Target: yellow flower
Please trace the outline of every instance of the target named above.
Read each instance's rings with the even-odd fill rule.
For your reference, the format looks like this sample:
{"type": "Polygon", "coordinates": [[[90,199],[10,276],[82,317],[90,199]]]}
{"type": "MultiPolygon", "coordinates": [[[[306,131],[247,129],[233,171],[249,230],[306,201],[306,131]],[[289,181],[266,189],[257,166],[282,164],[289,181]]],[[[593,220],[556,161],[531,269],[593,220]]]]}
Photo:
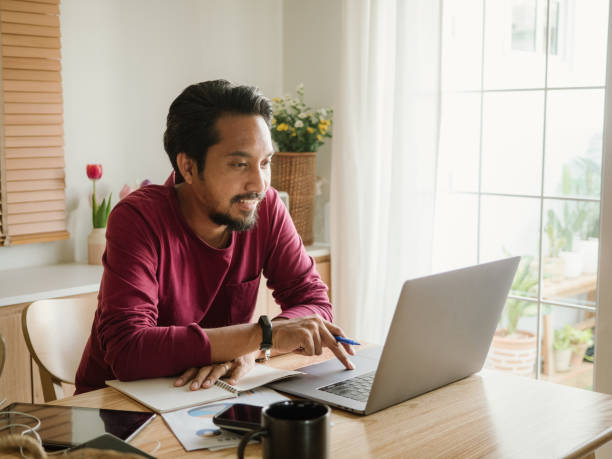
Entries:
{"type": "Polygon", "coordinates": [[[284,123],[280,123],[277,127],[277,131],[287,131],[289,128],[288,124],[284,123]]]}
{"type": "Polygon", "coordinates": [[[311,134],[315,132],[315,129],[311,127],[307,127],[308,134],[309,133],[311,134]]]}
{"type": "Polygon", "coordinates": [[[320,135],[317,135],[317,139],[320,141],[324,140],[322,139],[324,138],[320,135]]]}
{"type": "Polygon", "coordinates": [[[296,132],[295,128],[291,128],[291,137],[295,137],[297,135],[296,132]]]}
{"type": "Polygon", "coordinates": [[[275,97],[271,100],[273,100],[273,102],[277,103],[281,100],[277,97],[275,97]]]}
{"type": "Polygon", "coordinates": [[[320,122],[318,125],[318,128],[321,133],[325,133],[327,131],[328,127],[328,125],[323,123],[324,122],[320,122]]]}
{"type": "Polygon", "coordinates": [[[273,116],[271,119],[271,124],[274,125],[276,124],[276,120],[273,116]]]}

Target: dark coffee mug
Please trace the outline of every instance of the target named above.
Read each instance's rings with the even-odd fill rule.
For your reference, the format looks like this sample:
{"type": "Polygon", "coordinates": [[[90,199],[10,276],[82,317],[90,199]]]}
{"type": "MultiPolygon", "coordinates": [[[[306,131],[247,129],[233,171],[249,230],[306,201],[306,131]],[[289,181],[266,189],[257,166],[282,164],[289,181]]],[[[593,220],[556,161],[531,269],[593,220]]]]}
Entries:
{"type": "Polygon", "coordinates": [[[262,436],[262,445],[263,457],[267,459],[286,458],[296,459],[329,458],[330,432],[330,421],[331,411],[328,406],[316,402],[305,400],[289,400],[272,404],[263,410],[261,416],[261,429],[251,431],[244,435],[238,448],[238,458],[243,459],[246,446],[249,441],[259,436],[262,436]]]}

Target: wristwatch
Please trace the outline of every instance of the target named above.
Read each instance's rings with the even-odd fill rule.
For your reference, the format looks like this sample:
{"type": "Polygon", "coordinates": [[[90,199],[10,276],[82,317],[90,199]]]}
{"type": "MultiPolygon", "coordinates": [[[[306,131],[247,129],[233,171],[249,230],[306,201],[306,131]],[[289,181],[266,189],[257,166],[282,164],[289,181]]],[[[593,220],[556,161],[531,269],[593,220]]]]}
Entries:
{"type": "Polygon", "coordinates": [[[260,350],[264,351],[265,360],[270,360],[270,350],[272,346],[272,327],[271,322],[267,315],[263,315],[259,317],[258,323],[262,329],[262,341],[260,345],[260,350]]]}

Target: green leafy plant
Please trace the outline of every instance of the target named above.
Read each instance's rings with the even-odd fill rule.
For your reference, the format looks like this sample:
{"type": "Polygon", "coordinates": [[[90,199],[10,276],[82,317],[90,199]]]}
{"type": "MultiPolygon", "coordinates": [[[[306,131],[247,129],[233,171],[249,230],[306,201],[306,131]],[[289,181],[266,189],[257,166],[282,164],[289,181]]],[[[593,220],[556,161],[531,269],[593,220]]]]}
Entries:
{"type": "Polygon", "coordinates": [[[592,336],[593,336],[592,330],[589,328],[582,330],[577,329],[572,327],[573,330],[571,335],[571,339],[572,345],[576,346],[578,345],[585,344],[589,345],[589,346],[593,344],[592,336]]]}
{"type": "MultiPolygon", "coordinates": [[[[573,202],[565,200],[558,216],[554,209],[549,209],[547,215],[547,222],[545,229],[549,242],[549,257],[557,257],[561,250],[572,251],[575,235],[582,239],[595,238],[599,237],[599,207],[590,202],[580,201],[573,202]]],[[[578,158],[563,166],[560,190],[563,196],[598,196],[600,191],[600,166],[590,158],[578,158]]]]}
{"type": "MultiPolygon", "coordinates": [[[[522,295],[533,293],[538,283],[538,279],[536,273],[531,270],[530,266],[533,260],[532,256],[524,256],[521,260],[511,288],[513,291],[518,292],[522,295]]],[[[506,328],[506,335],[510,335],[516,332],[519,319],[523,316],[531,309],[532,303],[526,300],[512,299],[508,299],[505,308],[507,321],[506,328]]]]}
{"type": "Polygon", "coordinates": [[[324,142],[324,138],[331,138],[331,129],[333,111],[329,108],[314,109],[304,104],[304,87],[302,83],[296,88],[297,98],[288,97],[271,99],[274,113],[271,124],[271,132],[272,138],[277,144],[279,151],[290,152],[315,152],[324,142]]]}
{"type": "Polygon", "coordinates": [[[555,330],[554,335],[553,348],[560,351],[562,350],[573,349],[572,338],[574,330],[570,325],[566,325],[563,328],[555,330]]]}
{"type": "Polygon", "coordinates": [[[563,328],[557,329],[554,334],[553,348],[557,350],[574,349],[579,345],[583,344],[592,345],[592,329],[587,329],[581,330],[566,324],[563,328]]]}

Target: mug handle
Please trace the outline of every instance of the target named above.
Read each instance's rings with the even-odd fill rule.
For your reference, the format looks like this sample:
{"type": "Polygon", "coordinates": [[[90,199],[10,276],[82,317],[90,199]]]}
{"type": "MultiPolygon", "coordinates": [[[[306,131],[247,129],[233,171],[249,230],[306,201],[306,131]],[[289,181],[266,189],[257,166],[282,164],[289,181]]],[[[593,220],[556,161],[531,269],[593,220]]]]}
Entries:
{"type": "Polygon", "coordinates": [[[267,434],[267,430],[262,428],[258,430],[253,430],[245,434],[242,438],[238,447],[237,455],[239,459],[244,459],[244,451],[246,447],[250,440],[258,436],[267,434]]]}

